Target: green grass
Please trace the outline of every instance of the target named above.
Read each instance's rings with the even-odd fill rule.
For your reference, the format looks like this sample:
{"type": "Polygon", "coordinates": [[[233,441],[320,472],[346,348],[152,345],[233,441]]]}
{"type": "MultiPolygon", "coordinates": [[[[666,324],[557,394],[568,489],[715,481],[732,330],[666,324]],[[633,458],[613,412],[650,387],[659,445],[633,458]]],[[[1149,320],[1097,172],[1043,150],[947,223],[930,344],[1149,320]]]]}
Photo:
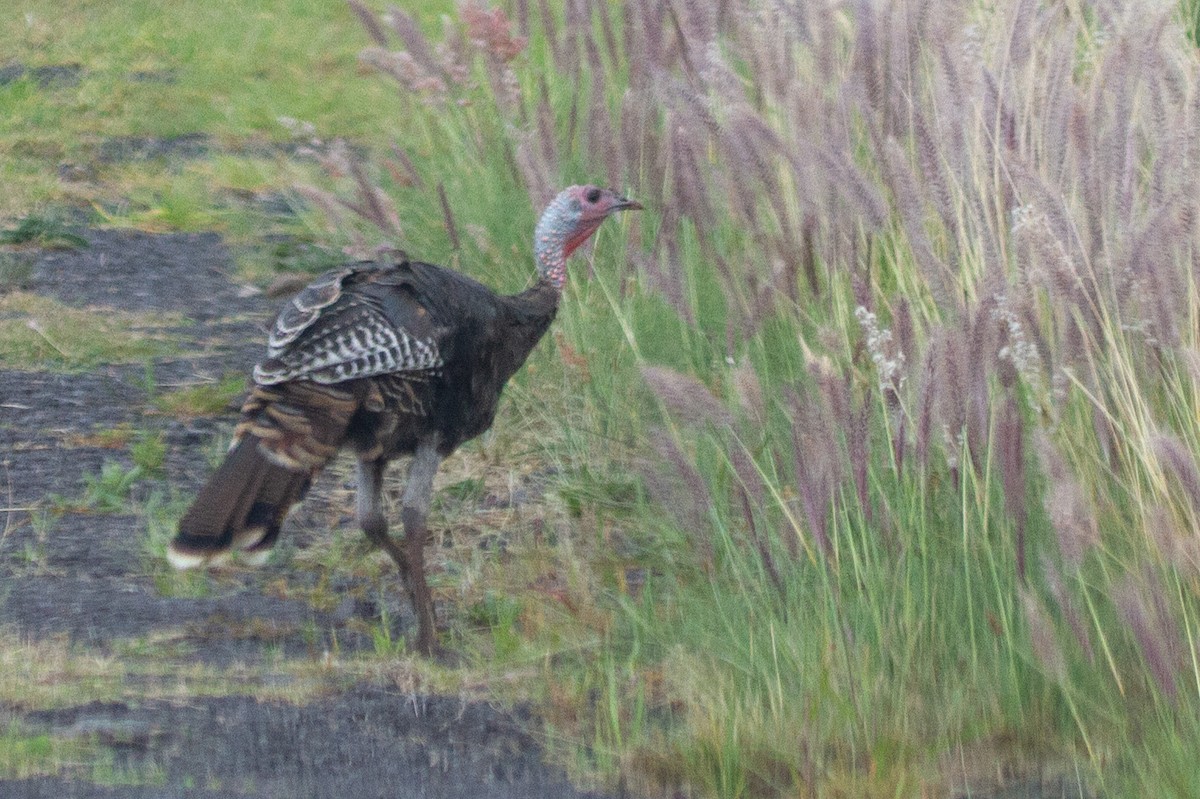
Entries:
{"type": "Polygon", "coordinates": [[[0,251],[0,291],[8,291],[26,288],[32,279],[35,257],[28,253],[17,251],[0,251]]]}
{"type": "MultiPolygon", "coordinates": [[[[131,223],[149,227],[212,228],[214,221],[236,225],[236,215],[223,213],[210,201],[222,184],[205,176],[155,175],[162,162],[140,163],[133,169],[96,160],[104,141],[114,137],[170,137],[204,132],[217,148],[263,152],[245,160],[268,173],[279,168],[269,146],[288,142],[293,135],[278,119],[288,117],[314,123],[323,136],[382,142],[392,130],[401,105],[393,92],[378,82],[355,79],[358,52],[363,43],[357,22],[341,4],[317,0],[276,0],[251,6],[226,0],[164,14],[160,6],[147,0],[116,4],[95,1],[50,5],[19,0],[0,29],[0,49],[7,59],[32,68],[70,64],[83,67],[79,83],[41,85],[28,74],[0,88],[0,181],[6,189],[0,204],[0,218],[27,214],[32,208],[63,202],[86,205],[132,197],[135,207],[131,223]],[[98,181],[75,185],[57,180],[60,164],[94,165],[98,181]]],[[[423,11],[429,21],[450,7],[434,5],[423,11]]]]}
{"type": "Polygon", "coordinates": [[[44,734],[32,734],[22,731],[14,724],[5,731],[0,732],[0,778],[11,779],[27,779],[39,776],[54,776],[97,755],[95,748],[80,740],[59,738],[44,734]]]}
{"type": "Polygon", "coordinates": [[[50,217],[28,216],[12,229],[0,231],[0,244],[32,244],[44,248],[77,248],[87,246],[87,241],[82,237],[70,232],[61,221],[50,217]]]}
{"type": "Polygon", "coordinates": [[[103,742],[96,740],[96,736],[74,734],[60,735],[24,732],[15,723],[5,732],[0,732],[0,778],[17,780],[43,776],[67,776],[94,784],[108,786],[163,786],[167,775],[154,762],[147,762],[134,767],[117,765],[112,743],[121,744],[119,738],[103,742]]]}
{"type": "Polygon", "coordinates": [[[157,408],[167,415],[182,419],[216,415],[227,412],[235,406],[236,400],[246,391],[246,378],[241,374],[229,373],[215,382],[177,388],[155,395],[154,402],[157,408]]]}
{"type": "Polygon", "coordinates": [[[77,371],[108,363],[134,362],[178,352],[179,343],[166,329],[179,324],[183,321],[175,315],[124,312],[107,310],[102,314],[94,310],[71,308],[51,299],[20,291],[0,295],[0,366],[5,368],[77,371]]]}
{"type": "Polygon", "coordinates": [[[129,512],[136,509],[131,503],[132,494],[138,486],[162,475],[166,451],[166,444],[163,434],[142,431],[130,445],[129,450],[132,464],[127,466],[116,460],[106,459],[99,473],[85,476],[81,507],[98,512],[116,513],[129,512]]]}
{"type": "MultiPolygon", "coordinates": [[[[222,696],[255,696],[263,701],[302,702],[327,694],[331,687],[362,681],[409,677],[442,692],[475,691],[456,673],[398,656],[395,650],[380,659],[368,654],[356,657],[328,656],[323,659],[277,659],[252,672],[242,663],[224,669],[194,662],[190,637],[182,631],[158,631],[141,638],[114,641],[110,653],[56,639],[34,641],[0,628],[0,701],[15,711],[44,710],[78,706],[91,702],[186,701],[191,697],[222,696]]],[[[10,725],[8,740],[0,726],[0,740],[7,740],[11,759],[0,759],[0,779],[24,768],[42,770],[57,757],[45,750],[47,744],[57,745],[56,739],[46,741],[43,734],[10,725]]],[[[257,635],[259,631],[234,629],[233,634],[257,635]]]]}

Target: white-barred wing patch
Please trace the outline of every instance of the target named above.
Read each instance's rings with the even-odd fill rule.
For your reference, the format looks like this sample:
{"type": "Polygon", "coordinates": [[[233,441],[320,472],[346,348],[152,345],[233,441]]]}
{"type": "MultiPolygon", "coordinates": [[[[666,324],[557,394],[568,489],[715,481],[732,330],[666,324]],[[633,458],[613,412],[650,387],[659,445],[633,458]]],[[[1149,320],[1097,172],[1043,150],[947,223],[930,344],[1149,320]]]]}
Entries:
{"type": "Polygon", "coordinates": [[[332,305],[342,297],[342,281],[356,271],[362,271],[354,267],[347,267],[325,273],[312,282],[293,298],[276,319],[268,340],[268,357],[275,357],[300,336],[320,315],[322,310],[332,305]]]}
{"type": "Polygon", "coordinates": [[[369,305],[350,301],[327,318],[311,320],[301,336],[295,336],[286,346],[269,348],[267,359],[255,366],[254,379],[259,385],[269,385],[301,377],[325,384],[384,374],[440,369],[443,364],[435,338],[417,338],[401,327],[390,324],[380,311],[369,305]]]}

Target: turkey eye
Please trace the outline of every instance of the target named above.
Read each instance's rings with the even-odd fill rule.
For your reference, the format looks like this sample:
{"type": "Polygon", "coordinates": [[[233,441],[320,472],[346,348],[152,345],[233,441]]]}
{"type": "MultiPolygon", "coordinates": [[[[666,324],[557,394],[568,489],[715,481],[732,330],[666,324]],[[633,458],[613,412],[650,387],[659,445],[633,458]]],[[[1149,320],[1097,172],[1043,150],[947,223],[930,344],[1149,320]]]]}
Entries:
{"type": "Polygon", "coordinates": [[[601,192],[598,188],[590,188],[585,195],[588,202],[594,204],[599,200],[601,192]]]}

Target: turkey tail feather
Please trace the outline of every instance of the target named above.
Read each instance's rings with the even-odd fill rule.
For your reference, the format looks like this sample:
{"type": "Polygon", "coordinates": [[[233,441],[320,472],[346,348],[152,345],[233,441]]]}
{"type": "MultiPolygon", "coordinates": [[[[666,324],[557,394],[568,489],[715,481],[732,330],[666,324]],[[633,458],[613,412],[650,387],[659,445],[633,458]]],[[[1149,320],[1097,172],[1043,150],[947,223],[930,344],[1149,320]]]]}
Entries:
{"type": "Polygon", "coordinates": [[[180,522],[177,535],[168,548],[168,559],[177,569],[201,565],[234,549],[264,552],[274,543],[284,519],[293,506],[302,500],[312,477],[308,471],[298,472],[273,464],[259,449],[261,440],[250,434],[241,439],[198,495],[180,522]]]}
{"type": "Polygon", "coordinates": [[[293,507],[303,499],[315,474],[335,455],[345,437],[346,430],[359,404],[355,393],[307,382],[295,382],[272,386],[255,386],[242,409],[242,417],[230,452],[180,521],[177,534],[167,549],[168,560],[177,568],[190,568],[217,559],[234,549],[245,550],[253,557],[264,557],[277,538],[284,520],[293,507]]]}

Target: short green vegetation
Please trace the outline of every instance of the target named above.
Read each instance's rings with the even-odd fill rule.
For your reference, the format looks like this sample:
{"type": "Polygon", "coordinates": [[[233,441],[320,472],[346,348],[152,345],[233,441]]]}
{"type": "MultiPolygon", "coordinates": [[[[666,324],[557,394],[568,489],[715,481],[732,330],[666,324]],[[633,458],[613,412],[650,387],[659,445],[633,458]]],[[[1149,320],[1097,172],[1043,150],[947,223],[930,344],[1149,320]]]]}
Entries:
{"type": "Polygon", "coordinates": [[[236,401],[246,392],[246,378],[240,374],[231,373],[226,375],[217,381],[176,388],[157,394],[154,400],[156,407],[167,415],[182,419],[226,413],[236,406],[236,401]]]}
{"type": "Polygon", "coordinates": [[[0,250],[0,293],[27,288],[33,275],[34,265],[34,258],[32,254],[8,249],[0,250]]]}
{"type": "Polygon", "coordinates": [[[181,318],[170,315],[73,308],[48,298],[21,291],[0,294],[0,368],[17,369],[48,369],[74,371],[91,368],[101,364],[139,361],[176,352],[179,345],[169,329],[181,322],[181,318]]]}
{"type": "Polygon", "coordinates": [[[34,777],[56,775],[70,766],[79,764],[95,754],[86,742],[73,739],[64,739],[41,733],[31,733],[23,731],[13,723],[7,730],[0,729],[0,778],[15,779],[26,779],[34,777]]]}
{"type": "Polygon", "coordinates": [[[82,237],[74,233],[61,221],[52,217],[27,216],[12,229],[0,231],[0,244],[14,245],[19,244],[34,245],[44,248],[75,248],[87,246],[87,241],[82,237]]]}
{"type": "MultiPolygon", "coordinates": [[[[107,191],[86,181],[63,185],[58,177],[61,164],[96,170],[102,180],[120,159],[122,138],[128,143],[125,151],[161,165],[165,159],[152,148],[138,148],[136,139],[182,137],[202,133],[219,146],[270,153],[270,145],[288,141],[292,134],[278,119],[285,116],[320,124],[323,136],[379,137],[394,125],[390,120],[399,106],[393,93],[377,82],[346,79],[357,71],[358,23],[341,4],[317,0],[275,0],[253,4],[207,3],[164,13],[161,4],[148,0],[118,3],[44,3],[37,0],[15,0],[0,27],[0,49],[7,63],[24,65],[26,69],[0,86],[0,184],[5,186],[0,215],[26,212],[33,206],[66,194],[84,200],[107,191]]],[[[183,194],[169,194],[164,200],[168,215],[200,212],[183,194]]]]}

